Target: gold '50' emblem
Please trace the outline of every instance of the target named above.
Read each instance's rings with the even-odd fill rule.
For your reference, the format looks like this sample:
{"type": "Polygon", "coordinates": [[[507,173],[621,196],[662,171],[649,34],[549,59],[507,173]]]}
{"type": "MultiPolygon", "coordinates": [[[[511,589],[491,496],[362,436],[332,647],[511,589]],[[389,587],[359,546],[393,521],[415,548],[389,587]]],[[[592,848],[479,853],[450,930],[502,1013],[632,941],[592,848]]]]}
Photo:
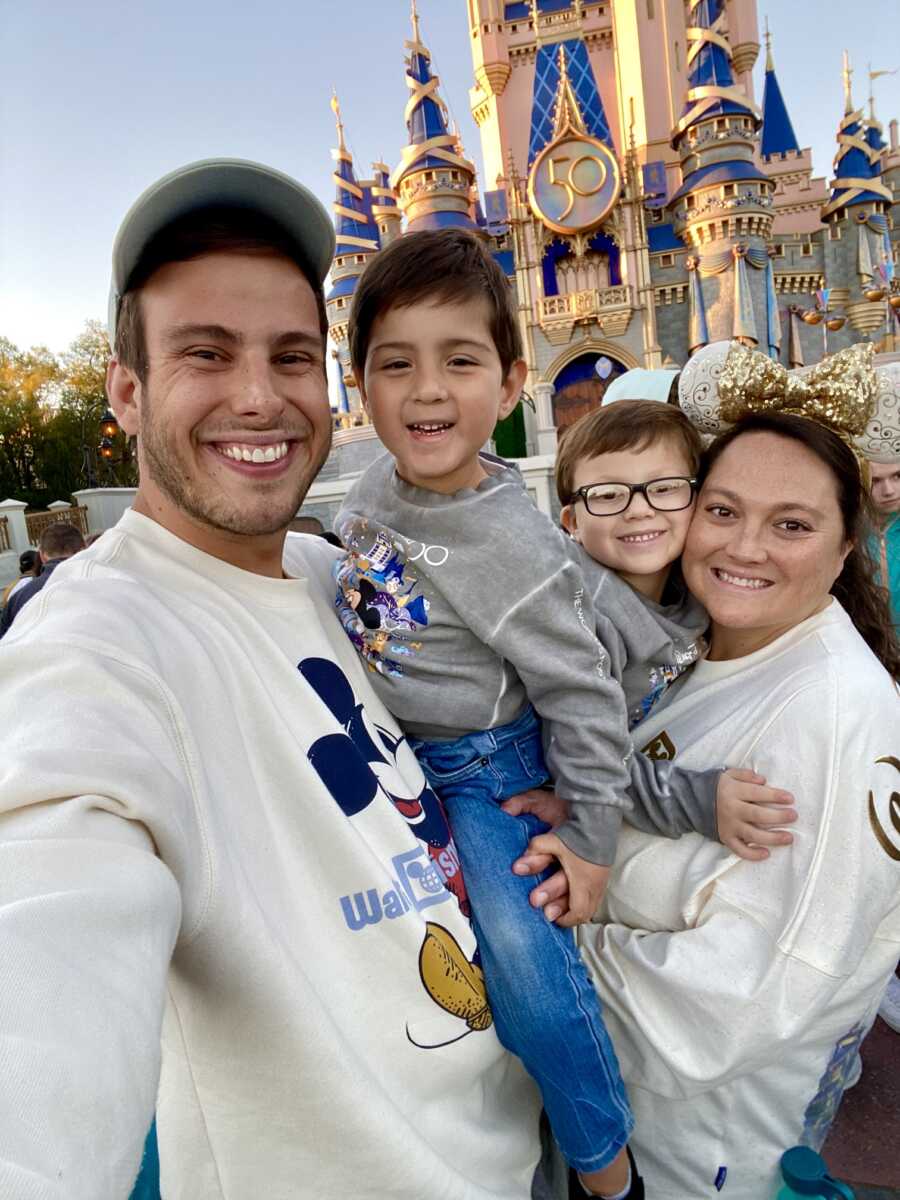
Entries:
{"type": "Polygon", "coordinates": [[[607,146],[586,134],[570,133],[545,148],[535,161],[529,176],[528,188],[529,202],[534,213],[545,225],[557,232],[567,234],[588,230],[600,224],[614,205],[620,188],[620,174],[617,161],[607,146]]]}

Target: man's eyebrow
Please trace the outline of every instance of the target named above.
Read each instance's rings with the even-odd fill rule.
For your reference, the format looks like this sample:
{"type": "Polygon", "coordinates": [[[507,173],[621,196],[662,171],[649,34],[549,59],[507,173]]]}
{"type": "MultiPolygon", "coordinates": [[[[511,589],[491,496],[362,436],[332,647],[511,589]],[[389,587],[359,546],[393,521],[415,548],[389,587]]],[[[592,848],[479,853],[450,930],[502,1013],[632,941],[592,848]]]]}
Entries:
{"type": "Polygon", "coordinates": [[[168,327],[163,334],[164,341],[169,344],[174,344],[195,339],[221,342],[236,345],[244,341],[240,333],[220,325],[212,324],[197,324],[183,323],[168,327]]]}
{"type": "Polygon", "coordinates": [[[293,330],[279,334],[272,343],[272,349],[277,350],[282,349],[287,346],[299,347],[309,350],[314,350],[321,353],[322,349],[322,339],[321,334],[300,330],[293,330]]]}

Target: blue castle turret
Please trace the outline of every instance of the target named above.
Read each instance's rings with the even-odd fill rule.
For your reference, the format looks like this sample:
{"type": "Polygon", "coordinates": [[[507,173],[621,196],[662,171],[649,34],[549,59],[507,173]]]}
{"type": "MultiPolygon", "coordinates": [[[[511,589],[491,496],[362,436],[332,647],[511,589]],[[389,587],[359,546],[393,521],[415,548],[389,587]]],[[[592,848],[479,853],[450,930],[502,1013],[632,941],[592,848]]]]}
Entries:
{"type": "Polygon", "coordinates": [[[412,39],[405,44],[408,51],[406,80],[411,93],[405,111],[409,141],[391,178],[391,185],[399,195],[400,207],[406,219],[408,231],[453,227],[477,228],[473,218],[474,166],[461,154],[457,136],[449,132],[447,110],[438,90],[439,78],[431,73],[431,55],[421,39],[416,2],[412,0],[412,39]]]}
{"type": "Polygon", "coordinates": [[[832,226],[832,234],[843,248],[843,273],[848,285],[842,291],[850,326],[859,334],[871,337],[883,326],[886,311],[883,299],[889,281],[887,264],[891,256],[887,215],[892,203],[892,194],[881,179],[884,146],[880,125],[874,117],[874,102],[869,118],[853,104],[851,86],[852,70],[845,50],[843,67],[844,115],[839,126],[830,198],[821,211],[822,220],[832,226]]]}
{"type": "Polygon", "coordinates": [[[688,89],[682,115],[672,132],[672,144],[681,158],[682,184],[670,201],[675,231],[694,252],[686,264],[690,272],[690,349],[694,349],[708,341],[733,337],[749,343],[766,345],[774,334],[767,290],[768,257],[767,244],[772,225],[772,183],[754,162],[754,149],[762,116],[743,90],[735,85],[732,70],[732,52],[725,23],[725,0],[691,0],[688,31],[688,89]]]}
{"type": "Polygon", "coordinates": [[[767,25],[766,32],[766,47],[767,51],[762,109],[761,154],[765,160],[776,154],[782,155],[799,152],[799,146],[775,71],[771,48],[771,40],[767,25]]]}
{"type": "Polygon", "coordinates": [[[347,322],[351,300],[359,278],[371,257],[381,248],[373,215],[373,196],[356,179],[352,157],[346,146],[338,99],[336,93],[330,102],[335,115],[339,146],[331,151],[336,164],[332,177],[337,190],[333,206],[336,234],[336,249],[331,272],[332,286],[326,297],[326,309],[331,337],[337,349],[334,354],[339,375],[339,411],[345,415],[360,409],[359,400],[350,368],[347,344],[347,322]]]}
{"type": "Polygon", "coordinates": [[[401,233],[402,217],[397,201],[396,194],[390,184],[390,172],[387,165],[380,161],[372,164],[373,178],[370,188],[372,200],[372,215],[377,228],[380,245],[383,249],[401,233]]]}
{"type": "Polygon", "coordinates": [[[892,202],[892,193],[880,180],[884,144],[881,138],[881,127],[872,114],[870,121],[865,121],[863,109],[854,109],[851,92],[851,70],[848,56],[845,51],[843,72],[845,101],[845,111],[838,130],[838,148],[834,161],[835,176],[831,184],[831,196],[821,213],[823,221],[839,219],[848,209],[863,205],[870,205],[881,214],[892,202]]]}

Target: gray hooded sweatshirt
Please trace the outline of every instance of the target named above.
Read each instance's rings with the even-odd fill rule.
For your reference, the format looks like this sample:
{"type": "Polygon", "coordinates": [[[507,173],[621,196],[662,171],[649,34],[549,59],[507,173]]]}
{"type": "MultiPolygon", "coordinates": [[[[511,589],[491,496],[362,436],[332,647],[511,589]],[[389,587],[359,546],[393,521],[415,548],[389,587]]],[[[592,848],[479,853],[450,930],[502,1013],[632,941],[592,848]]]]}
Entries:
{"type": "MultiPolygon", "coordinates": [[[[570,817],[556,832],[575,853],[593,862],[612,863],[623,812],[629,811],[632,824],[674,836],[691,828],[714,836],[714,788],[702,775],[686,796],[672,792],[671,766],[633,755],[624,692],[611,673],[611,656],[597,638],[594,615],[581,564],[566,535],[533,505],[517,468],[484,455],[481,462],[488,474],[477,487],[446,496],[407,484],[397,475],[391,455],[378,459],[349,490],[336,525],[349,555],[337,566],[337,605],[344,627],[373,672],[372,685],[410,737],[446,741],[513,722],[530,701],[543,721],[547,764],[558,794],[568,801],[570,817]],[[633,814],[629,786],[641,809],[633,814]]],[[[607,614],[615,628],[617,615],[607,614]]]]}

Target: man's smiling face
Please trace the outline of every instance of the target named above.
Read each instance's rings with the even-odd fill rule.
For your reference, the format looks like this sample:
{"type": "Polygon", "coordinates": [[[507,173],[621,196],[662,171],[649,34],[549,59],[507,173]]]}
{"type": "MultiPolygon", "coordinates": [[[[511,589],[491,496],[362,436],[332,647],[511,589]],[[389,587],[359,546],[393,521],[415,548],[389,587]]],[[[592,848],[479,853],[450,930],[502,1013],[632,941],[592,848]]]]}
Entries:
{"type": "Polygon", "coordinates": [[[331,421],[318,308],[312,288],[296,264],[274,253],[213,253],[190,261],[170,263],[156,271],[141,290],[140,300],[149,369],[143,383],[119,363],[112,366],[108,388],[125,431],[138,434],[141,482],[138,509],[207,553],[244,566],[242,546],[249,539],[280,538],[330,449],[331,421]]]}

